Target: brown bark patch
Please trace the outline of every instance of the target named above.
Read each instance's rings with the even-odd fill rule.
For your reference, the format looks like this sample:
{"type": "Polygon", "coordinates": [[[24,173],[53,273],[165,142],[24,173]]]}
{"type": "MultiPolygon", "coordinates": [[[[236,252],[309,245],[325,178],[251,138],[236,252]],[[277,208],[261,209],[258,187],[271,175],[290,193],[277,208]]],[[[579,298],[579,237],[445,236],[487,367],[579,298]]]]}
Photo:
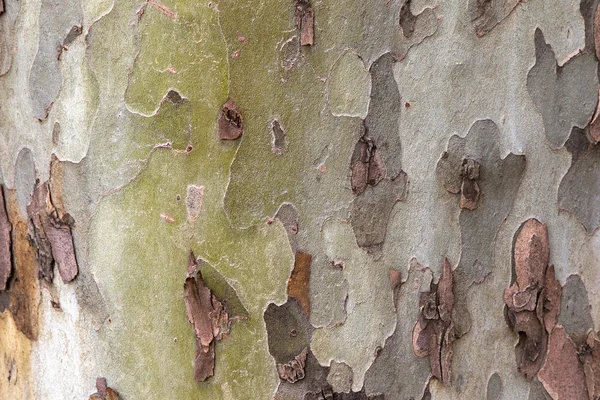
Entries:
{"type": "Polygon", "coordinates": [[[310,301],[309,292],[310,270],[312,258],[311,254],[301,251],[297,251],[295,255],[295,260],[294,267],[287,284],[287,292],[290,297],[294,297],[308,318],[310,317],[310,301]]]}
{"type": "Polygon", "coordinates": [[[36,250],[30,240],[27,221],[21,216],[15,190],[9,190],[6,194],[8,215],[12,226],[12,254],[15,267],[7,290],[4,297],[8,299],[7,304],[0,304],[0,312],[7,308],[13,316],[17,329],[23,333],[30,340],[37,340],[39,331],[38,320],[38,312],[40,300],[40,289],[38,277],[38,268],[36,260],[36,250]]]}
{"type": "Polygon", "coordinates": [[[297,29],[300,31],[300,42],[301,46],[312,45],[314,44],[314,11],[309,0],[295,0],[295,21],[297,29]]]}
{"type": "Polygon", "coordinates": [[[218,117],[218,137],[222,140],[234,140],[239,138],[243,133],[243,119],[236,105],[232,101],[228,100],[222,107],[218,117]]]}

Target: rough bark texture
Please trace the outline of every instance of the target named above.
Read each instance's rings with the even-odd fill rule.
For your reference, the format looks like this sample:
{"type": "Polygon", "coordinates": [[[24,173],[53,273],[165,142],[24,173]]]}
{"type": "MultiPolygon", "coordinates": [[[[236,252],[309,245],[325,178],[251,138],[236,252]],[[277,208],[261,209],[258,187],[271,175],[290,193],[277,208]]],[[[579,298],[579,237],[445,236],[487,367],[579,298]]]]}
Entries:
{"type": "Polygon", "coordinates": [[[350,4],[342,0],[164,0],[116,1],[0,0],[0,289],[0,399],[8,399],[349,399],[599,399],[600,391],[600,181],[600,114],[598,72],[600,45],[599,0],[457,0],[366,0],[350,4]]]}

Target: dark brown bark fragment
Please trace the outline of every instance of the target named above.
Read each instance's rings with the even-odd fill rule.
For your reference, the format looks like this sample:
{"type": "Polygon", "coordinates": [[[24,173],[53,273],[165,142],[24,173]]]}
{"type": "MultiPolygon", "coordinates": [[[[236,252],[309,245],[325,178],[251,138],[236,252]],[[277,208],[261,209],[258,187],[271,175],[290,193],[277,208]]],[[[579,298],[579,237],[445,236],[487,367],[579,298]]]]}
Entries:
{"type": "Polygon", "coordinates": [[[314,44],[314,11],[311,5],[309,0],[295,0],[295,20],[297,29],[300,31],[300,43],[302,46],[314,44]]]}
{"type": "Polygon", "coordinates": [[[295,298],[298,303],[308,318],[310,318],[310,301],[309,292],[310,270],[312,259],[311,254],[301,251],[297,251],[295,255],[295,262],[294,267],[287,284],[287,288],[288,296],[295,298]]]}
{"type": "Polygon", "coordinates": [[[450,386],[452,377],[451,372],[452,347],[454,340],[454,331],[452,319],[452,313],[454,306],[453,279],[451,266],[447,259],[444,259],[442,273],[438,284],[431,283],[431,288],[429,292],[421,293],[420,306],[421,312],[418,320],[413,330],[413,351],[417,357],[429,357],[432,376],[436,378],[446,386],[450,386]]]}
{"type": "Polygon", "coordinates": [[[184,299],[188,321],[193,325],[196,338],[196,353],[194,365],[194,379],[198,382],[204,381],[214,374],[214,368],[215,352],[214,348],[216,340],[221,340],[223,336],[229,333],[230,323],[229,315],[222,304],[205,284],[202,274],[198,269],[199,262],[190,250],[187,277],[184,284],[184,299]]]}
{"type": "MultiPolygon", "coordinates": [[[[203,381],[213,375],[214,367],[214,344],[213,321],[210,314],[215,310],[212,300],[212,295],[209,289],[205,286],[200,272],[193,271],[190,275],[190,270],[188,270],[188,276],[185,281],[184,288],[184,301],[189,322],[194,326],[196,341],[196,354],[194,366],[194,377],[196,381],[203,381]]],[[[194,256],[190,255],[190,265],[197,266],[194,256]]]]}
{"type": "Polygon", "coordinates": [[[12,228],[8,217],[5,199],[4,198],[4,189],[3,185],[0,185],[0,290],[6,290],[8,281],[11,275],[12,271],[11,234],[12,228]]]}
{"type": "Polygon", "coordinates": [[[367,186],[375,186],[386,177],[386,169],[381,158],[381,155],[372,139],[367,135],[366,128],[363,124],[363,133],[355,146],[351,161],[351,186],[354,194],[359,195],[364,192],[367,186]]]}
{"type": "Polygon", "coordinates": [[[229,99],[222,107],[218,117],[218,137],[222,140],[234,140],[239,138],[243,133],[243,119],[236,105],[229,99]]]}

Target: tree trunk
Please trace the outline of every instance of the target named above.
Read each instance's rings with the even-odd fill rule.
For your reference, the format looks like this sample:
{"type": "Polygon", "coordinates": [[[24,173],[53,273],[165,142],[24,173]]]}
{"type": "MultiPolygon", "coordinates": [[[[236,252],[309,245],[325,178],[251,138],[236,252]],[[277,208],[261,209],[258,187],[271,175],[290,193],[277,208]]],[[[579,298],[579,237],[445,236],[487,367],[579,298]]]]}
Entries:
{"type": "Polygon", "coordinates": [[[127,1],[0,0],[0,163],[2,183],[0,215],[0,398],[5,399],[343,399],[600,399],[600,295],[595,290],[600,284],[600,124],[596,119],[598,102],[597,1],[435,0],[127,1]]]}

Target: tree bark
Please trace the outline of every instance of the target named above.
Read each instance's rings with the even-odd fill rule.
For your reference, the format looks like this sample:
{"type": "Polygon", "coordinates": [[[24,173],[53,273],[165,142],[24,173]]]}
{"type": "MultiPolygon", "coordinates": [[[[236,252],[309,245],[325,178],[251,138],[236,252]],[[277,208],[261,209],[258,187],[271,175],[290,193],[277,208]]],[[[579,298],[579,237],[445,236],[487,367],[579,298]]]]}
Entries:
{"type": "Polygon", "coordinates": [[[0,346],[0,399],[458,399],[600,399],[600,294],[600,177],[598,50],[600,46],[598,1],[486,0],[363,0],[200,1],[166,0],[114,1],[0,0],[0,346]]]}

